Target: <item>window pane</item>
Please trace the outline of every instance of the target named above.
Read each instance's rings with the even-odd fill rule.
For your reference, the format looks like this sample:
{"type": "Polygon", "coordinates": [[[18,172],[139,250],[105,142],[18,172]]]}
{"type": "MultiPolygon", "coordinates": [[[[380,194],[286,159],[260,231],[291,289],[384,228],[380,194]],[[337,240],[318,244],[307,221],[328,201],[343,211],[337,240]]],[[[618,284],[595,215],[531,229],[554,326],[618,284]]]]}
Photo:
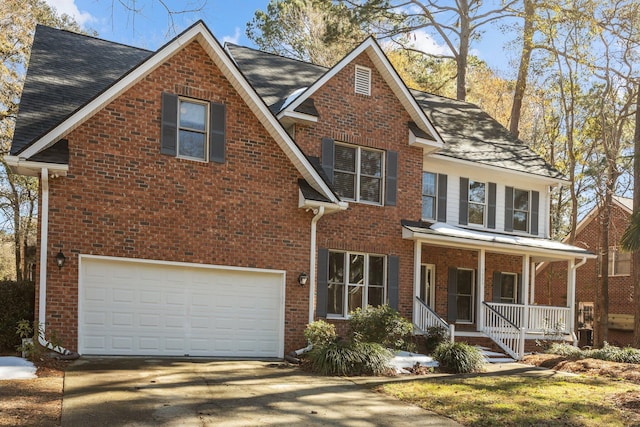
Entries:
{"type": "Polygon", "coordinates": [[[369,259],[369,278],[368,278],[370,286],[384,286],[384,258],[376,256],[370,256],[369,259]]]}
{"type": "Polygon", "coordinates": [[[470,296],[457,296],[457,320],[462,321],[472,321],[472,301],[470,296]]]}
{"type": "Polygon", "coordinates": [[[436,201],[435,197],[423,196],[422,201],[422,219],[435,219],[435,205],[436,201]]]}
{"type": "Polygon", "coordinates": [[[206,106],[203,104],[187,102],[188,101],[180,101],[180,128],[188,128],[193,130],[206,131],[206,106]]]}
{"type": "Polygon", "coordinates": [[[370,151],[361,148],[361,169],[360,173],[364,175],[379,177],[383,176],[382,175],[382,152],[370,151]]]}
{"type": "Polygon", "coordinates": [[[184,130],[180,130],[179,135],[179,155],[182,156],[200,159],[205,159],[205,134],[203,133],[188,131],[184,130]]]}
{"type": "Polygon", "coordinates": [[[327,313],[331,314],[339,315],[344,316],[344,285],[336,284],[328,284],[328,300],[327,313]]]}
{"type": "Polygon", "coordinates": [[[529,192],[521,190],[514,189],[514,210],[527,211],[529,210],[529,192]]]}
{"type": "Polygon", "coordinates": [[[526,212],[518,211],[514,211],[513,218],[513,229],[519,231],[524,231],[526,232],[528,228],[528,213],[526,212]]]}
{"type": "Polygon", "coordinates": [[[366,177],[362,176],[360,179],[360,200],[381,203],[381,178],[376,178],[366,177]]]}
{"type": "Polygon", "coordinates": [[[337,252],[329,252],[329,277],[328,279],[330,283],[344,283],[344,264],[345,254],[337,252]]]}
{"type": "Polygon", "coordinates": [[[460,294],[471,295],[472,291],[472,281],[473,275],[471,270],[457,270],[457,293],[460,294]]]}
{"type": "Polygon", "coordinates": [[[354,284],[364,284],[364,255],[360,255],[350,254],[349,277],[349,283],[354,284]]]}
{"type": "Polygon", "coordinates": [[[484,205],[474,204],[476,203],[470,203],[468,207],[468,222],[471,224],[484,225],[484,205]]]}
{"type": "Polygon", "coordinates": [[[349,286],[349,292],[348,311],[351,312],[358,308],[363,308],[363,292],[364,286],[349,286]]]}
{"type": "Polygon", "coordinates": [[[335,160],[334,169],[336,170],[354,172],[354,174],[356,169],[355,166],[355,148],[339,145],[335,145],[335,160]]]}
{"type": "Polygon", "coordinates": [[[368,299],[367,304],[371,306],[375,307],[379,306],[383,304],[383,287],[369,287],[368,290],[368,299]]]}
{"type": "Polygon", "coordinates": [[[427,172],[423,172],[422,193],[425,196],[436,196],[436,174],[427,172]]]}
{"type": "Polygon", "coordinates": [[[516,287],[515,280],[515,276],[511,274],[502,274],[501,293],[501,298],[502,302],[515,303],[515,291],[516,287]]]}
{"type": "Polygon", "coordinates": [[[337,193],[341,196],[350,199],[355,199],[355,175],[346,173],[336,172],[334,174],[334,187],[337,193]]]}
{"type": "Polygon", "coordinates": [[[470,181],[469,186],[469,201],[479,203],[485,204],[485,184],[481,182],[470,181]]]}
{"type": "Polygon", "coordinates": [[[616,252],[615,267],[615,275],[626,275],[630,274],[631,254],[627,252],[622,252],[618,251],[616,252]]]}

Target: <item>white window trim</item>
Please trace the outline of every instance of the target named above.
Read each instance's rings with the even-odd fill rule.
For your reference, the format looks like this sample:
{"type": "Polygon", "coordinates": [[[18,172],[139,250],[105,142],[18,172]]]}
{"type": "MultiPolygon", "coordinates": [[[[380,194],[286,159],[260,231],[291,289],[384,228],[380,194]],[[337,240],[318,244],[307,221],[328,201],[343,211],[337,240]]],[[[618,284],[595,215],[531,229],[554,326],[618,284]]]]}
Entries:
{"type": "MultiPolygon", "coordinates": [[[[355,193],[355,198],[353,199],[341,196],[344,200],[359,203],[377,206],[383,206],[385,199],[385,182],[386,177],[385,173],[386,159],[386,153],[382,150],[339,142],[335,142],[336,145],[347,147],[355,149],[355,180],[356,184],[355,193]],[[381,153],[381,168],[380,185],[381,185],[380,192],[380,201],[376,202],[364,200],[360,200],[361,166],[361,152],[363,150],[381,153]]],[[[351,174],[353,172],[340,170],[334,167],[334,172],[347,173],[351,174]]],[[[377,179],[378,177],[370,176],[377,179]]]]}
{"type": "Polygon", "coordinates": [[[487,224],[488,208],[488,183],[483,181],[469,179],[467,193],[468,191],[467,204],[467,226],[471,227],[482,228],[486,228],[487,224]],[[485,194],[484,199],[484,203],[479,203],[471,200],[471,183],[480,183],[484,185],[485,194]],[[484,207],[483,212],[483,224],[471,223],[469,219],[470,217],[470,207],[472,204],[477,205],[481,205],[484,207]]]}
{"type": "Polygon", "coordinates": [[[363,310],[369,305],[368,302],[369,274],[369,259],[371,256],[383,258],[383,292],[382,301],[384,305],[387,301],[388,284],[387,279],[387,258],[385,255],[370,253],[354,252],[335,250],[329,250],[329,253],[338,253],[343,254],[345,270],[343,274],[344,282],[340,283],[344,288],[343,301],[343,309],[344,315],[327,312],[327,318],[334,319],[348,319],[349,317],[348,305],[349,301],[348,296],[348,292],[349,286],[362,286],[364,299],[363,304],[363,310]],[[362,285],[353,284],[349,282],[350,266],[349,259],[351,255],[364,255],[364,263],[365,267],[363,277],[364,284],[362,285]]]}
{"type": "Polygon", "coordinates": [[[370,68],[358,65],[355,66],[354,83],[354,93],[357,94],[367,96],[371,96],[371,78],[372,72],[370,68]]]}
{"type": "Polygon", "coordinates": [[[513,232],[523,234],[530,234],[531,226],[531,191],[513,187],[513,196],[512,203],[513,209],[512,216],[513,232]],[[517,230],[515,227],[515,216],[516,212],[525,212],[515,208],[516,191],[520,191],[528,193],[528,209],[526,212],[527,213],[526,230],[517,230]]]}
{"type": "MultiPolygon", "coordinates": [[[[422,171],[422,180],[424,180],[424,174],[431,174],[435,176],[435,189],[433,197],[434,199],[434,209],[432,218],[428,218],[422,217],[422,213],[425,209],[421,209],[421,214],[422,220],[437,220],[438,214],[438,179],[439,181],[438,173],[427,171],[422,171]]],[[[421,200],[425,197],[424,193],[421,192],[421,200]]],[[[422,208],[425,207],[422,202],[422,208]]],[[[431,197],[431,196],[425,196],[427,197],[431,197]]]]}
{"type": "MultiPolygon", "coordinates": [[[[458,324],[474,324],[475,320],[476,290],[476,283],[475,270],[468,268],[457,268],[458,271],[471,271],[471,293],[470,310],[470,314],[471,320],[460,320],[456,319],[455,323],[458,324]]],[[[455,286],[457,287],[456,292],[456,296],[461,295],[459,292],[459,286],[455,286]]],[[[456,318],[458,317],[457,309],[456,311],[456,318]]]]}
{"type": "Polygon", "coordinates": [[[207,163],[209,160],[209,148],[210,118],[210,103],[192,98],[184,97],[179,97],[177,113],[178,117],[177,116],[176,154],[177,158],[200,162],[207,163]],[[189,103],[203,105],[206,111],[205,118],[205,132],[184,127],[186,128],[181,127],[180,116],[181,118],[180,107],[182,102],[187,102],[189,103]],[[205,137],[204,152],[204,159],[202,158],[180,155],[180,131],[182,129],[194,132],[203,133],[205,137]]]}
{"type": "MultiPolygon", "coordinates": [[[[514,298],[513,302],[508,303],[502,301],[503,298],[501,293],[501,303],[512,304],[518,304],[518,291],[519,287],[518,280],[518,275],[517,273],[507,272],[501,272],[501,281],[504,276],[510,276],[514,277],[513,284],[514,282],[514,298]]],[[[500,283],[500,286],[502,286],[502,283],[500,283]]]]}

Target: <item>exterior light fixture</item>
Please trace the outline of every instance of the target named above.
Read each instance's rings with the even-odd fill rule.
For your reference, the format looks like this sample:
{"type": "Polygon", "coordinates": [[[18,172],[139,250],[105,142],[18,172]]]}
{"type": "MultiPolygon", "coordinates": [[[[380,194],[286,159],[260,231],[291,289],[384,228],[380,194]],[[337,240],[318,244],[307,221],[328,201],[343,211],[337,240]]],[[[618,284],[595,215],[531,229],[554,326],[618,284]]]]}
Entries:
{"type": "Polygon", "coordinates": [[[66,258],[62,251],[60,250],[56,256],[55,258],[56,262],[56,264],[60,270],[64,265],[66,260],[66,258]]]}
{"type": "Polygon", "coordinates": [[[308,276],[307,273],[303,272],[301,272],[298,277],[298,282],[300,285],[301,286],[305,286],[308,280],[308,276]]]}

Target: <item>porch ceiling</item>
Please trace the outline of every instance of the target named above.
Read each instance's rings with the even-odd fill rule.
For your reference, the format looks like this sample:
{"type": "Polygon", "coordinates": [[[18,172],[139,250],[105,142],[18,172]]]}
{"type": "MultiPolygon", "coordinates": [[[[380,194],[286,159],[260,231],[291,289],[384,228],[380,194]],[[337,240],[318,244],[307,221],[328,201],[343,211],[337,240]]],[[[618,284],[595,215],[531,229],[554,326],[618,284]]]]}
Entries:
{"type": "Polygon", "coordinates": [[[596,255],[583,248],[548,239],[497,233],[457,227],[444,223],[438,222],[432,223],[403,221],[403,238],[408,240],[421,241],[433,245],[477,250],[484,249],[494,252],[523,255],[529,254],[533,262],[570,260],[577,258],[596,258],[596,255]]]}

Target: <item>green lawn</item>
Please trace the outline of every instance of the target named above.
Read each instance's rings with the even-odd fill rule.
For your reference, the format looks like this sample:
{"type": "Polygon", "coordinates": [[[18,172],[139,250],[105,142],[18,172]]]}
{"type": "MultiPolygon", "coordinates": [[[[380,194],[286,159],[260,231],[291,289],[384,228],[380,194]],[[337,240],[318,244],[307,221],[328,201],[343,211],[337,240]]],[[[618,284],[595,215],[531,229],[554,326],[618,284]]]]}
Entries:
{"type": "Polygon", "coordinates": [[[628,383],[583,377],[557,377],[551,378],[535,377],[480,375],[466,378],[452,377],[393,383],[382,386],[384,392],[432,411],[447,416],[467,426],[623,426],[638,425],[640,418],[628,412],[621,411],[613,402],[616,395],[631,392],[640,392],[640,386],[628,383]]]}

